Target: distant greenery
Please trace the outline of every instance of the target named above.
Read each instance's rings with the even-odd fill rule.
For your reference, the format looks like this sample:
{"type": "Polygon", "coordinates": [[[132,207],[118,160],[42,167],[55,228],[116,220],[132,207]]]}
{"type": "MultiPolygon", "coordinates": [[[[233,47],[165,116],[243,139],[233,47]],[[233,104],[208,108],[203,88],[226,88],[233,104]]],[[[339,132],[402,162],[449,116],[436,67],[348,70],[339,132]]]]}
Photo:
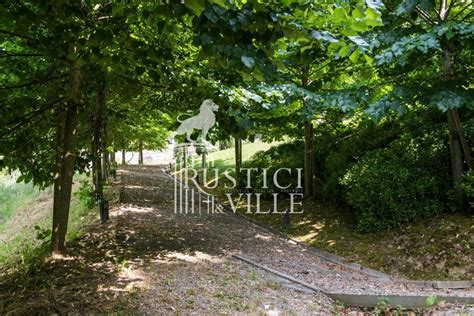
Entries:
{"type": "MultiPolygon", "coordinates": [[[[207,161],[210,163],[214,163],[214,167],[222,171],[226,170],[228,168],[233,168],[235,165],[235,151],[234,147],[223,150],[219,150],[211,152],[207,156],[207,161]]],[[[271,148],[280,144],[280,142],[270,142],[270,143],[259,141],[253,142],[244,142],[242,145],[242,160],[247,161],[258,152],[265,151],[271,148]]],[[[200,167],[200,161],[199,156],[195,158],[196,167],[200,167]]]]}

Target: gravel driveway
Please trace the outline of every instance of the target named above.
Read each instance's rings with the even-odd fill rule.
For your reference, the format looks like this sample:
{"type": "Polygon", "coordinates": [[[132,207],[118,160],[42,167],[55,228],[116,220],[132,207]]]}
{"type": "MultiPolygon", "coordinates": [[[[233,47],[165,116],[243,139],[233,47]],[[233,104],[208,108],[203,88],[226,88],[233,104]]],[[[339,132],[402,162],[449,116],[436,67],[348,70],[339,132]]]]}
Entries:
{"type": "Polygon", "coordinates": [[[277,278],[273,275],[232,258],[232,254],[241,254],[253,260],[312,284],[327,292],[357,294],[400,295],[445,295],[474,296],[473,290],[436,290],[418,285],[406,285],[395,282],[388,282],[322,259],[299,245],[287,241],[231,213],[209,214],[174,214],[174,181],[162,171],[160,166],[130,166],[121,171],[122,184],[121,199],[122,204],[118,211],[118,235],[124,249],[132,241],[133,251],[141,250],[149,254],[147,270],[149,279],[140,311],[152,314],[162,310],[186,312],[211,312],[252,313],[276,311],[301,314],[312,313],[333,313],[342,309],[325,295],[308,293],[305,289],[277,278]]]}

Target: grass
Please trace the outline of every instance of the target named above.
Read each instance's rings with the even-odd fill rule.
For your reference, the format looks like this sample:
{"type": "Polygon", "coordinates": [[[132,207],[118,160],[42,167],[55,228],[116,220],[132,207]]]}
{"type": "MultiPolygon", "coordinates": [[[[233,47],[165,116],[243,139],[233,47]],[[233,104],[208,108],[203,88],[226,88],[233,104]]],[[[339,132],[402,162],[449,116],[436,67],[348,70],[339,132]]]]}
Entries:
{"type": "MultiPolygon", "coordinates": [[[[322,204],[315,201],[305,201],[303,205],[304,213],[291,215],[291,227],[285,227],[283,223],[283,216],[279,214],[246,214],[267,225],[284,232],[293,238],[318,248],[326,250],[368,267],[410,279],[439,280],[468,280],[473,278],[471,254],[474,247],[474,215],[446,213],[396,229],[368,234],[358,233],[355,229],[355,216],[353,211],[346,206],[322,204]]],[[[233,148],[212,153],[218,169],[234,168],[233,148]]],[[[258,151],[269,149],[273,144],[258,144],[254,148],[252,144],[245,144],[242,151],[245,153],[244,162],[258,151]]],[[[211,192],[221,197],[221,201],[226,205],[227,199],[223,194],[222,188],[217,188],[211,192]]],[[[273,202],[261,200],[261,211],[273,208],[273,202]]],[[[280,212],[286,205],[287,199],[280,202],[280,212]]],[[[245,213],[247,205],[240,205],[239,212],[245,213]]]]}
{"type": "Polygon", "coordinates": [[[7,175],[9,174],[2,173],[0,176],[0,232],[2,232],[8,219],[16,212],[14,211],[27,205],[29,201],[39,196],[41,193],[30,184],[16,183],[17,174],[7,175]]]}
{"type": "MultiPolygon", "coordinates": [[[[233,147],[224,150],[220,150],[212,152],[207,155],[207,159],[208,165],[218,169],[221,171],[231,168],[235,167],[235,148],[233,147]]],[[[267,143],[260,141],[256,141],[252,143],[246,142],[242,143],[242,161],[248,160],[255,154],[260,151],[265,151],[276,145],[280,144],[280,142],[267,143]]],[[[193,161],[196,166],[200,166],[200,155],[193,161]]]]}
{"type": "MultiPolygon", "coordinates": [[[[16,183],[13,177],[3,175],[0,178],[0,195],[2,203],[0,210],[2,221],[0,224],[0,235],[2,239],[0,246],[0,270],[3,270],[12,268],[19,269],[23,268],[27,269],[30,265],[42,260],[49,250],[49,231],[52,220],[52,189],[46,189],[43,193],[29,184],[16,183]],[[41,235],[45,235],[40,239],[41,235]]],[[[68,240],[75,239],[79,234],[85,222],[90,221],[91,210],[81,203],[78,197],[73,195],[70,212],[68,230],[68,240]]],[[[83,178],[85,176],[77,176],[76,179],[83,178]]]]}

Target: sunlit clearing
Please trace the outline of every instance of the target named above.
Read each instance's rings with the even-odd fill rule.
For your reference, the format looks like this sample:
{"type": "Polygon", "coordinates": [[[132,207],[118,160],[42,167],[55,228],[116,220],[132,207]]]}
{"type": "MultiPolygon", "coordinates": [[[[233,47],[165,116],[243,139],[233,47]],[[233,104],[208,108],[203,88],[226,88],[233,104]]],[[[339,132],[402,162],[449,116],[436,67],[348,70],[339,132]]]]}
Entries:
{"type": "Polygon", "coordinates": [[[254,238],[265,240],[271,240],[272,238],[270,235],[266,235],[266,236],[258,234],[254,236],[256,237],[254,238]]]}
{"type": "Polygon", "coordinates": [[[153,211],[153,208],[149,207],[141,207],[129,205],[130,206],[122,206],[120,209],[120,211],[128,211],[138,213],[148,213],[153,211]]]}
{"type": "Polygon", "coordinates": [[[312,223],[311,222],[310,220],[303,220],[305,221],[301,221],[297,223],[298,226],[302,226],[308,224],[312,223]]]}
{"type": "Polygon", "coordinates": [[[315,238],[318,234],[317,230],[312,232],[306,235],[300,236],[299,236],[296,238],[295,239],[301,242],[306,242],[311,240],[315,238]]]}
{"type": "Polygon", "coordinates": [[[196,251],[193,255],[180,253],[178,252],[174,252],[167,255],[165,256],[168,258],[176,259],[188,262],[195,263],[206,261],[212,262],[215,263],[220,263],[224,261],[220,258],[216,256],[211,256],[205,253],[200,252],[196,251]]]}
{"type": "Polygon", "coordinates": [[[57,253],[55,253],[50,256],[50,260],[65,261],[69,261],[78,260],[78,257],[75,257],[67,256],[57,253]]]}
{"type": "Polygon", "coordinates": [[[316,230],[320,230],[324,228],[325,226],[325,224],[319,222],[311,226],[314,227],[316,230]]]}

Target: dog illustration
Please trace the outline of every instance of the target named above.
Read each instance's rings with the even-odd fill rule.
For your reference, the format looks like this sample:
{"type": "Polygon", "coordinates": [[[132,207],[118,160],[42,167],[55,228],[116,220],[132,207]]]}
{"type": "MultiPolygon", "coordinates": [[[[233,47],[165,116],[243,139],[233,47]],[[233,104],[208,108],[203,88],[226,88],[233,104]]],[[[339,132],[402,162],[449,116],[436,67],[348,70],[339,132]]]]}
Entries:
{"type": "Polygon", "coordinates": [[[218,111],[218,105],[214,103],[211,99],[207,99],[202,102],[200,107],[200,111],[198,115],[189,118],[182,121],[178,118],[178,122],[181,123],[175,135],[181,135],[185,134],[188,141],[195,143],[195,141],[190,137],[194,129],[201,130],[202,134],[202,140],[206,142],[206,137],[208,132],[213,126],[215,124],[216,120],[214,112],[218,111]]]}

